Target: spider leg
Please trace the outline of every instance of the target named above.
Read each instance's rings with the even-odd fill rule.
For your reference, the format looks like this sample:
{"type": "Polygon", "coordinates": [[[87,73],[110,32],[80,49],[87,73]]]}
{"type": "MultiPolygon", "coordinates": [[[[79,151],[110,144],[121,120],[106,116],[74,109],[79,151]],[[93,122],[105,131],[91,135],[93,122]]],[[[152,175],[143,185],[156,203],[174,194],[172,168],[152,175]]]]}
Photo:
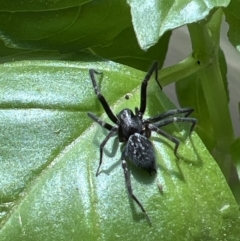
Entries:
{"type": "Polygon", "coordinates": [[[130,175],[127,165],[126,161],[123,158],[122,162],[122,166],[124,173],[125,181],[127,188],[128,192],[131,197],[138,205],[141,209],[143,213],[148,217],[146,218],[150,221],[149,217],[146,211],[141,203],[134,194],[132,188],[130,175]]]}
{"type": "Polygon", "coordinates": [[[171,123],[178,122],[188,122],[192,123],[190,130],[190,134],[192,132],[197,122],[198,121],[194,118],[186,117],[172,117],[170,118],[156,122],[157,123],[154,123],[155,126],[160,127],[167,125],[171,123]]]}
{"type": "Polygon", "coordinates": [[[102,164],[103,150],[104,147],[111,137],[113,137],[116,133],[118,129],[118,127],[113,127],[111,131],[108,134],[100,145],[100,154],[99,165],[96,172],[96,177],[99,173],[99,171],[102,164]]]}
{"type": "Polygon", "coordinates": [[[89,112],[87,113],[90,118],[96,122],[101,126],[106,129],[110,131],[103,141],[100,145],[100,156],[99,165],[96,173],[96,177],[99,173],[99,171],[102,163],[103,149],[107,142],[111,137],[115,135],[118,129],[118,127],[115,127],[101,120],[96,116],[93,113],[89,112]]]}
{"type": "Polygon", "coordinates": [[[93,114],[94,113],[88,112],[87,114],[92,120],[96,122],[101,126],[106,129],[110,131],[113,129],[113,126],[103,121],[93,114]]]}
{"type": "Polygon", "coordinates": [[[177,154],[177,150],[179,146],[180,142],[177,138],[167,133],[161,129],[157,127],[157,126],[153,124],[149,124],[148,127],[151,131],[154,131],[159,134],[163,136],[171,141],[175,144],[174,153],[177,158],[179,158],[177,154]]]}
{"type": "Polygon", "coordinates": [[[141,92],[140,103],[140,107],[138,111],[141,115],[141,117],[144,113],[146,108],[146,104],[147,98],[146,100],[147,92],[147,88],[148,82],[150,79],[154,71],[155,71],[155,79],[161,89],[163,89],[158,81],[158,63],[159,62],[155,61],[152,66],[149,70],[144,79],[141,86],[141,92]]]}
{"type": "Polygon", "coordinates": [[[111,120],[112,122],[116,124],[118,121],[117,117],[114,115],[110,107],[105,98],[101,93],[97,85],[95,77],[95,74],[100,74],[102,73],[95,71],[97,70],[91,69],[90,68],[89,73],[91,78],[95,93],[97,96],[97,97],[101,103],[106,113],[111,120]]]}
{"type": "Polygon", "coordinates": [[[170,116],[177,114],[182,114],[187,113],[183,116],[185,117],[188,117],[194,110],[193,108],[179,108],[175,109],[169,110],[154,117],[146,119],[144,122],[150,122],[152,123],[157,122],[170,116]]]}

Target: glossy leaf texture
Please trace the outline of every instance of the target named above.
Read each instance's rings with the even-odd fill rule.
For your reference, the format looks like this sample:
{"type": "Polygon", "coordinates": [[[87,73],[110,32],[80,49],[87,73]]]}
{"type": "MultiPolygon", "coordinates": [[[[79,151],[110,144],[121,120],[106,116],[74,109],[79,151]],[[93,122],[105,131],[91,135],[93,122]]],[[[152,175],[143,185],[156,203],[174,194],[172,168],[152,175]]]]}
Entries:
{"type": "MultiPolygon", "coordinates": [[[[133,108],[139,105],[139,86],[145,73],[115,63],[86,59],[85,62],[65,61],[21,61],[0,65],[0,104],[1,108],[0,113],[0,199],[1,221],[0,240],[92,240],[161,240],[235,240],[239,235],[239,212],[238,207],[219,168],[195,133],[188,139],[189,126],[187,124],[175,125],[181,129],[171,128],[167,130],[181,139],[179,154],[181,158],[177,160],[173,153],[173,144],[162,137],[155,135],[151,137],[156,153],[158,174],[152,176],[129,165],[134,193],[143,204],[149,215],[152,225],[150,225],[139,208],[128,196],[125,186],[123,173],[120,159],[122,146],[114,138],[106,146],[104,153],[104,160],[99,177],[95,176],[99,160],[99,146],[107,132],[87,117],[86,111],[94,112],[103,119],[109,121],[105,114],[101,116],[103,109],[96,98],[88,72],[88,68],[94,68],[104,73],[103,78],[98,80],[102,92],[106,97],[115,113],[126,107],[133,108]],[[124,98],[127,93],[130,99],[124,98]]],[[[146,116],[156,114],[173,107],[171,103],[157,86],[154,79],[149,82],[148,103],[146,116]]]]}
{"type": "Polygon", "coordinates": [[[204,0],[206,1],[198,0],[190,0],[178,1],[174,0],[168,1],[151,0],[147,1],[143,0],[127,0],[128,4],[130,5],[131,9],[132,20],[134,28],[139,44],[141,48],[146,50],[157,43],[159,39],[165,32],[190,23],[196,22],[200,20],[205,18],[209,13],[209,12],[215,8],[221,7],[225,7],[229,4],[230,0],[204,0]]]}

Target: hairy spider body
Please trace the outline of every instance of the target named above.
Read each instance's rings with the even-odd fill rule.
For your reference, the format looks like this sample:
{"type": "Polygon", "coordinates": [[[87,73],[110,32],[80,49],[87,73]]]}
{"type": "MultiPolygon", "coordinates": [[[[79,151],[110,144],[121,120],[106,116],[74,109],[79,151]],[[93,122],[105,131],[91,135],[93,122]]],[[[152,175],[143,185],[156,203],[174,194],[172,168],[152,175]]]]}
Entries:
{"type": "Polygon", "coordinates": [[[126,142],[132,134],[137,133],[141,133],[143,128],[142,127],[142,122],[141,118],[135,115],[134,114],[130,109],[125,109],[121,111],[117,116],[119,122],[118,123],[119,127],[118,132],[119,141],[122,142],[126,142]]]}
{"type": "Polygon", "coordinates": [[[143,135],[139,133],[135,133],[130,136],[128,140],[125,148],[123,154],[124,155],[122,159],[127,159],[127,158],[136,166],[140,168],[144,169],[150,173],[156,172],[156,162],[154,150],[153,146],[149,139],[143,135]]]}
{"type": "Polygon", "coordinates": [[[118,136],[120,142],[127,142],[126,146],[123,152],[122,160],[128,159],[136,166],[144,169],[148,171],[149,173],[156,172],[156,164],[153,145],[146,137],[149,137],[151,132],[145,132],[146,127],[142,119],[142,116],[138,116],[138,113],[136,109],[136,114],[133,113],[132,110],[126,108],[121,111],[117,116],[119,121],[118,136]]]}
{"type": "Polygon", "coordinates": [[[167,125],[174,122],[190,122],[191,124],[190,134],[198,120],[187,117],[193,112],[193,108],[181,108],[170,110],[150,118],[142,119],[145,112],[147,100],[147,85],[153,73],[155,72],[155,79],[160,88],[162,88],[158,81],[158,63],[155,61],[145,77],[141,85],[140,107],[135,107],[135,113],[131,110],[127,108],[122,110],[119,114],[114,115],[109,105],[100,91],[96,82],[95,74],[102,74],[91,68],[89,72],[92,82],[94,90],[105,111],[109,118],[115,125],[112,125],[103,121],[93,114],[89,112],[88,115],[91,119],[109,131],[108,134],[100,145],[100,157],[99,164],[96,175],[98,175],[102,163],[103,149],[106,144],[111,137],[118,135],[119,142],[123,142],[126,143],[121,157],[125,180],[128,191],[128,193],[146,215],[149,221],[150,220],[142,204],[133,193],[130,176],[126,160],[130,160],[135,165],[140,168],[144,169],[150,173],[156,172],[156,160],[153,146],[151,142],[148,138],[151,136],[151,132],[153,131],[163,136],[171,141],[175,144],[174,153],[177,158],[177,150],[180,143],[178,139],[162,130],[160,127],[167,125]],[[184,114],[184,117],[173,116],[177,114],[184,114]]]}

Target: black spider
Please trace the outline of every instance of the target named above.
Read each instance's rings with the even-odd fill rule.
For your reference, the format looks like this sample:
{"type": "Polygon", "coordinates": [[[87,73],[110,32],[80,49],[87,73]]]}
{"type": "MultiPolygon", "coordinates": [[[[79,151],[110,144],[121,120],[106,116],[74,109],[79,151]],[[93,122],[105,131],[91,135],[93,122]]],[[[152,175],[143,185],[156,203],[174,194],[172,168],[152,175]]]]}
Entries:
{"type": "Polygon", "coordinates": [[[114,115],[109,105],[104,97],[101,93],[96,83],[95,74],[102,74],[91,68],[89,72],[95,92],[105,111],[109,118],[115,125],[108,124],[100,119],[92,113],[89,112],[88,115],[92,120],[96,122],[101,126],[109,131],[108,134],[100,145],[100,160],[96,175],[98,175],[102,163],[103,149],[110,138],[117,134],[118,136],[119,142],[126,142],[126,145],[123,151],[121,159],[122,159],[122,167],[124,171],[125,181],[129,194],[132,198],[146,215],[149,221],[149,218],[143,206],[136,196],[133,194],[130,177],[126,161],[127,158],[135,165],[148,171],[149,173],[156,172],[156,162],[153,145],[148,138],[151,136],[151,131],[154,131],[170,140],[175,144],[174,153],[177,158],[177,150],[180,142],[176,137],[172,136],[159,128],[174,122],[188,122],[192,123],[190,134],[198,120],[187,117],[193,112],[193,108],[181,108],[169,110],[161,114],[145,119],[143,117],[146,107],[147,88],[148,82],[155,70],[155,79],[160,87],[162,89],[158,81],[158,63],[156,60],[146,75],[141,85],[140,107],[135,109],[135,113],[131,110],[127,108],[122,110],[119,114],[114,115]],[[174,114],[185,114],[184,117],[175,117],[174,114]]]}

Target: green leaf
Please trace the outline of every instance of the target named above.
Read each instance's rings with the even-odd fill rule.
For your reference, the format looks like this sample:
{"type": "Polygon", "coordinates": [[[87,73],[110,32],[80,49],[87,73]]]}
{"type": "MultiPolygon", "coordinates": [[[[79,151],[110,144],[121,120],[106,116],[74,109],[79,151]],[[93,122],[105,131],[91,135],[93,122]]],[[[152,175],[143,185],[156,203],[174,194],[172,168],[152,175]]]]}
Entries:
{"type": "Polygon", "coordinates": [[[233,192],[237,202],[238,202],[238,205],[240,205],[240,187],[239,183],[240,177],[240,137],[239,137],[237,138],[236,138],[231,146],[230,152],[231,154],[232,159],[236,168],[236,172],[238,179],[236,180],[234,180],[235,177],[236,179],[235,175],[232,175],[233,177],[232,176],[233,180],[235,181],[232,181],[231,186],[232,192],[233,192]]]}
{"type": "Polygon", "coordinates": [[[57,1],[54,5],[53,1],[46,3],[39,1],[31,1],[29,8],[28,4],[22,5],[19,1],[12,5],[10,10],[4,10],[0,11],[0,39],[2,39],[7,47],[14,48],[41,50],[58,50],[65,53],[75,51],[102,44],[107,44],[122,31],[131,25],[130,13],[128,5],[123,1],[94,1],[88,2],[80,0],[81,1],[57,1]]]}
{"type": "Polygon", "coordinates": [[[104,58],[112,60],[116,62],[125,64],[138,69],[145,71],[147,70],[154,60],[158,60],[160,68],[162,66],[168,49],[168,45],[171,34],[171,32],[164,34],[157,44],[153,46],[147,51],[142,50],[139,46],[132,25],[124,30],[117,36],[112,40],[112,43],[106,46],[99,46],[91,48],[92,52],[101,56],[104,58]]]}
{"type": "MultiPolygon", "coordinates": [[[[203,91],[201,75],[197,72],[180,80],[176,82],[176,90],[179,102],[181,106],[191,106],[194,110],[193,116],[198,119],[197,132],[205,144],[209,151],[212,151],[216,146],[217,141],[213,129],[214,122],[211,120],[208,109],[206,98],[203,91]]],[[[223,80],[226,94],[229,102],[228,84],[226,76],[227,72],[226,63],[225,57],[223,52],[220,48],[218,52],[221,73],[223,80]]],[[[215,103],[217,108],[219,108],[218,103],[215,103]]],[[[190,70],[185,68],[185,72],[190,70]]]]}
{"type": "MultiPolygon", "coordinates": [[[[146,73],[111,62],[95,61],[86,57],[84,62],[66,61],[22,61],[0,65],[1,78],[0,83],[0,131],[1,135],[0,144],[0,211],[1,223],[0,240],[104,240],[137,240],[185,240],[235,240],[239,235],[239,210],[220,170],[196,134],[187,139],[189,126],[183,124],[184,131],[178,132],[171,128],[171,132],[182,140],[179,150],[180,159],[178,161],[173,153],[173,144],[161,136],[153,135],[152,139],[156,151],[158,174],[151,176],[145,172],[129,166],[132,171],[132,183],[134,192],[146,209],[152,222],[151,227],[138,206],[129,198],[125,187],[123,171],[120,164],[121,148],[115,138],[106,145],[101,173],[97,178],[95,174],[99,161],[99,146],[107,132],[87,117],[86,112],[103,113],[103,109],[95,96],[88,72],[88,68],[94,68],[104,73],[103,79],[99,80],[102,92],[116,113],[125,107],[132,108],[139,105],[139,86],[146,73]],[[129,101],[124,98],[127,92],[130,97],[129,101]]],[[[173,106],[152,79],[149,83],[149,96],[147,116],[156,114],[173,106]]],[[[104,114],[101,118],[109,121],[104,114]]]]}
{"type": "Polygon", "coordinates": [[[6,0],[2,0],[0,3],[0,7],[1,11],[10,11],[8,12],[15,11],[36,11],[53,10],[60,9],[82,5],[88,2],[90,2],[93,0],[78,0],[58,1],[39,0],[31,1],[27,0],[11,2],[11,4],[8,3],[10,2],[6,0]]]}
{"type": "Polygon", "coordinates": [[[239,0],[235,0],[230,2],[229,6],[225,9],[224,10],[226,17],[226,21],[228,22],[229,26],[228,36],[230,41],[237,50],[240,51],[240,33],[239,29],[240,19],[239,12],[238,10],[240,6],[240,2],[239,0]]]}
{"type": "Polygon", "coordinates": [[[138,41],[142,49],[146,50],[157,43],[159,39],[165,32],[190,23],[196,22],[200,20],[205,18],[213,8],[220,7],[225,7],[229,4],[229,0],[208,0],[204,1],[200,0],[191,1],[193,0],[175,1],[173,0],[169,1],[147,0],[149,1],[141,0],[129,0],[127,1],[131,8],[131,12],[134,29],[136,33],[138,41]]]}
{"type": "Polygon", "coordinates": [[[239,179],[240,179],[240,138],[239,138],[235,139],[235,140],[231,147],[231,151],[232,159],[234,160],[236,167],[239,179]]]}

